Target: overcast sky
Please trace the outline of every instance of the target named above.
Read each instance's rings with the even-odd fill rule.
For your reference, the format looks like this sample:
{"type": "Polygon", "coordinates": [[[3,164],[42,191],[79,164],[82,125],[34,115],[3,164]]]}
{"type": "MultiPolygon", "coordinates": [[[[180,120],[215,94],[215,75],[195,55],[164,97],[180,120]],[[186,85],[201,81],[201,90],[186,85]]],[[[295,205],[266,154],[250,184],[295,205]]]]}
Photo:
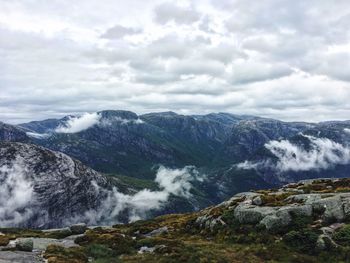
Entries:
{"type": "Polygon", "coordinates": [[[256,1],[238,0],[153,1],[149,0],[0,0],[0,120],[11,123],[15,123],[106,109],[119,109],[130,110],[140,113],[171,110],[183,114],[203,114],[211,112],[229,112],[239,114],[251,114],[288,120],[319,121],[333,119],[350,119],[350,0],[260,0],[256,1]]]}

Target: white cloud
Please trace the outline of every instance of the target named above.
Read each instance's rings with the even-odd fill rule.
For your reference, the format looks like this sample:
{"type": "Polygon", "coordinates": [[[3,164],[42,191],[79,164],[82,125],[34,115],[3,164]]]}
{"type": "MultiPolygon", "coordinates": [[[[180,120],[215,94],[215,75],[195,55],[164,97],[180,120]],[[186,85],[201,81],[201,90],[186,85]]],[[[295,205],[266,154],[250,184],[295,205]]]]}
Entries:
{"type": "Polygon", "coordinates": [[[302,135],[308,140],[310,145],[306,149],[296,144],[292,143],[288,140],[283,140],[279,141],[273,140],[265,144],[265,148],[269,150],[277,159],[276,163],[270,159],[257,162],[247,161],[238,164],[236,168],[243,169],[253,169],[258,170],[266,168],[272,168],[279,172],[295,171],[296,172],[302,171],[321,170],[328,169],[337,165],[341,165],[350,164],[350,148],[327,138],[319,138],[307,135],[302,135]]]}
{"type": "MultiPolygon", "coordinates": [[[[192,187],[191,181],[201,181],[202,179],[199,175],[198,171],[192,166],[187,166],[181,169],[171,169],[164,167],[160,167],[156,175],[155,183],[156,181],[161,189],[157,191],[153,191],[146,189],[140,191],[132,195],[120,193],[115,187],[112,191],[107,191],[107,198],[101,202],[102,206],[96,210],[91,210],[87,212],[83,218],[71,219],[77,221],[82,220],[87,221],[91,224],[101,223],[116,223],[121,213],[127,212],[129,220],[132,221],[138,220],[145,217],[147,213],[153,210],[161,209],[167,202],[172,194],[173,195],[188,198],[191,196],[190,191],[192,187]]],[[[96,191],[106,191],[99,188],[96,183],[92,182],[97,187],[96,191]]]]}
{"type": "Polygon", "coordinates": [[[109,109],[126,109],[141,113],[156,111],[173,111],[196,114],[221,111],[246,114],[254,114],[286,120],[319,121],[333,119],[347,119],[350,113],[348,102],[350,97],[349,60],[349,1],[339,0],[336,5],[329,1],[277,1],[263,0],[252,3],[248,1],[205,0],[172,2],[159,0],[149,2],[134,0],[116,4],[111,0],[62,1],[51,2],[15,1],[0,1],[0,72],[0,120],[15,123],[109,109]],[[142,103],[142,98],[153,95],[152,103],[142,103]],[[185,95],[189,97],[184,104],[180,97],[185,95]]]}
{"type": "Polygon", "coordinates": [[[126,119],[119,117],[112,117],[114,118],[104,119],[100,120],[98,124],[102,126],[109,126],[116,122],[122,124],[122,125],[133,124],[143,124],[144,122],[144,121],[138,118],[136,119],[126,119]]]}
{"type": "Polygon", "coordinates": [[[87,129],[99,123],[101,116],[97,113],[86,113],[81,116],[77,117],[70,117],[70,118],[65,124],[61,125],[55,129],[55,132],[60,133],[76,133],[87,129]]]}
{"type": "Polygon", "coordinates": [[[47,133],[42,134],[33,132],[26,132],[26,135],[33,138],[40,139],[45,139],[49,137],[51,135],[47,133]]]}
{"type": "Polygon", "coordinates": [[[350,129],[348,128],[344,128],[344,132],[349,133],[350,135],[350,129]]]}
{"type": "Polygon", "coordinates": [[[24,225],[26,225],[27,221],[34,215],[33,206],[35,199],[34,188],[30,180],[26,179],[22,163],[20,158],[18,158],[10,165],[4,165],[0,167],[0,183],[1,187],[0,196],[0,223],[1,227],[14,227],[24,225]]]}
{"type": "Polygon", "coordinates": [[[246,161],[237,164],[236,167],[239,169],[248,170],[252,169],[257,170],[261,164],[262,163],[256,162],[245,160],[246,161]]]}
{"type": "Polygon", "coordinates": [[[342,145],[327,138],[318,138],[311,136],[303,135],[310,141],[310,149],[306,150],[286,140],[278,141],[271,141],[264,146],[273,153],[278,159],[276,166],[277,169],[281,171],[302,171],[326,169],[341,164],[350,164],[350,148],[342,145]]]}

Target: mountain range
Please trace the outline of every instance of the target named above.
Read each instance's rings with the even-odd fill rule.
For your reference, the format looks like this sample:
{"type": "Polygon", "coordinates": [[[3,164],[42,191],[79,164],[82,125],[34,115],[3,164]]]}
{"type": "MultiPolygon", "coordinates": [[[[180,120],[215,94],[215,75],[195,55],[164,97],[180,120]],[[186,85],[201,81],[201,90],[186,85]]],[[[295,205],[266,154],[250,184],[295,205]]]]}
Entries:
{"type": "MultiPolygon", "coordinates": [[[[222,201],[239,192],[280,186],[284,184],[310,178],[329,177],[346,177],[350,168],[350,121],[334,121],[317,123],[299,122],[286,122],[273,119],[225,113],[215,113],[204,115],[182,115],[172,112],[152,113],[140,115],[129,111],[108,110],[94,113],[89,113],[78,116],[70,115],[60,119],[51,119],[14,125],[0,124],[0,140],[8,142],[1,144],[1,150],[12,156],[27,154],[23,161],[29,165],[29,174],[37,175],[30,180],[35,189],[47,199],[59,199],[57,194],[49,198],[36,186],[40,180],[40,174],[49,174],[47,183],[54,188],[55,174],[63,173],[57,168],[68,163],[79,163],[78,167],[85,167],[76,171],[77,177],[91,182],[91,178],[83,179],[83,175],[92,174],[104,182],[99,189],[103,189],[103,197],[97,195],[93,196],[84,193],[83,198],[86,202],[83,207],[83,221],[88,222],[87,213],[102,205],[97,200],[127,200],[123,203],[123,209],[110,210],[104,215],[113,215],[117,221],[124,222],[133,218],[148,217],[171,212],[184,212],[197,210],[222,201]],[[70,159],[56,158],[55,165],[49,165],[53,170],[47,170],[46,158],[35,159],[36,154],[28,155],[28,151],[45,152],[44,156],[65,156],[70,159]],[[140,209],[142,203],[137,203],[136,197],[144,195],[151,199],[150,209],[140,209]],[[153,197],[163,195],[162,200],[153,197]],[[32,170],[33,165],[38,168],[32,170]]],[[[71,196],[59,202],[80,202],[78,197],[73,197],[73,192],[81,193],[81,186],[85,184],[65,177],[63,185],[69,185],[71,196]]],[[[7,155],[1,154],[0,163],[9,165],[7,155]]],[[[68,218],[77,218],[73,207],[69,214],[68,218]]],[[[105,222],[103,218],[95,219],[89,223],[98,223],[105,222]]],[[[34,221],[33,226],[42,226],[40,220],[34,221]]],[[[55,217],[56,210],[52,215],[53,221],[55,217]]],[[[86,192],[92,191],[88,186],[86,192]]]]}

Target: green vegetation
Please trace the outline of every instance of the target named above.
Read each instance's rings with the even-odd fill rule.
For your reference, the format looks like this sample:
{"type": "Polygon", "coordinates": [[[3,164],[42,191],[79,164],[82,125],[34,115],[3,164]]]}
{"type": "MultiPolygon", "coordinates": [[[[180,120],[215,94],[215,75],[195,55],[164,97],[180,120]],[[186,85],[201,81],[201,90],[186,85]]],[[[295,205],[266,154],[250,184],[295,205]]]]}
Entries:
{"type": "MultiPolygon", "coordinates": [[[[332,224],[322,220],[326,208],[322,205],[318,212],[312,207],[312,213],[307,213],[308,206],[302,201],[294,202],[291,196],[295,194],[292,189],[299,190],[303,188],[307,192],[316,192],[320,202],[333,197],[332,192],[324,195],[324,189],[344,189],[350,185],[350,180],[345,179],[340,181],[320,180],[306,184],[291,184],[282,191],[270,190],[258,191],[263,204],[253,205],[256,195],[250,194],[235,197],[220,205],[207,208],[201,211],[184,214],[172,214],[126,224],[119,224],[112,227],[99,227],[87,230],[83,236],[79,236],[74,240],[80,247],[66,248],[50,245],[44,254],[49,263],[85,263],[89,262],[100,263],[171,263],[184,262],[195,263],[270,262],[296,262],[305,263],[350,262],[350,224],[332,224]],[[252,221],[247,219],[267,212],[271,220],[276,220],[278,214],[270,215],[275,211],[284,211],[284,219],[289,220],[287,225],[283,224],[279,227],[271,228],[261,220],[252,221]],[[278,210],[278,206],[284,206],[282,210],[278,210]]],[[[11,238],[24,236],[46,237],[56,234],[37,230],[3,229],[4,236],[0,236],[0,244],[7,244],[11,238]]],[[[340,206],[337,204],[327,208],[335,209],[340,206]]],[[[344,216],[340,222],[347,222],[344,216]]]]}
{"type": "Polygon", "coordinates": [[[286,244],[295,249],[298,251],[309,254],[310,253],[314,253],[315,248],[318,237],[318,234],[311,230],[307,229],[303,229],[299,231],[295,230],[291,231],[285,235],[283,239],[286,244]]]}
{"type": "Polygon", "coordinates": [[[88,262],[88,259],[85,253],[83,248],[78,247],[70,248],[66,248],[56,245],[49,245],[46,250],[44,256],[48,261],[48,263],[83,263],[88,262]]]}
{"type": "Polygon", "coordinates": [[[158,190],[158,187],[156,183],[152,180],[143,179],[139,179],[134,177],[124,176],[123,175],[107,174],[110,176],[115,177],[121,180],[122,183],[129,186],[134,188],[138,190],[141,190],[146,188],[152,190],[158,190]]]}
{"type": "Polygon", "coordinates": [[[343,245],[350,246],[350,225],[347,225],[343,227],[336,232],[333,237],[335,241],[343,245]]]}

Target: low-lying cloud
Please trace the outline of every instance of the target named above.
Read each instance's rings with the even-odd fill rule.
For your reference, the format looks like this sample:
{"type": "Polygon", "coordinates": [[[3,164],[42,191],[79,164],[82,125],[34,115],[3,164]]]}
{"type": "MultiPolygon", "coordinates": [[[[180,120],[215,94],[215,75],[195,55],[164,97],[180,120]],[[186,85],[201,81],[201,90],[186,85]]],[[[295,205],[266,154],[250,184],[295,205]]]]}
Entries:
{"type": "Polygon", "coordinates": [[[23,166],[19,157],[17,160],[10,165],[5,165],[0,168],[0,183],[1,187],[0,196],[0,227],[12,227],[17,226],[26,225],[28,220],[32,217],[35,212],[33,209],[34,205],[34,187],[31,181],[26,178],[23,166]]]}
{"type": "Polygon", "coordinates": [[[101,189],[94,181],[91,182],[97,191],[105,191],[107,195],[106,199],[100,203],[103,205],[97,210],[91,210],[85,213],[83,220],[88,222],[90,224],[103,223],[107,224],[119,222],[119,216],[122,214],[127,216],[129,221],[134,221],[144,218],[149,211],[161,209],[168,201],[171,195],[188,198],[191,196],[190,191],[192,187],[191,181],[201,181],[202,179],[199,175],[198,171],[192,166],[187,166],[181,169],[171,169],[161,166],[157,172],[155,180],[158,183],[160,190],[154,191],[148,189],[144,189],[132,195],[119,192],[117,188],[114,187],[112,191],[106,191],[105,189],[101,189]]]}
{"type": "Polygon", "coordinates": [[[258,170],[267,168],[271,168],[280,172],[295,171],[293,172],[316,170],[324,170],[339,165],[350,164],[350,148],[327,138],[319,138],[307,135],[302,135],[308,139],[310,144],[308,150],[287,140],[276,141],[276,139],[265,144],[265,148],[269,150],[277,158],[277,162],[275,162],[270,159],[258,162],[246,161],[237,165],[237,168],[242,169],[253,169],[258,170]]]}
{"type": "Polygon", "coordinates": [[[112,123],[118,123],[122,125],[133,124],[143,124],[144,122],[144,121],[138,118],[139,119],[126,119],[119,117],[115,117],[108,119],[104,119],[99,122],[99,125],[104,126],[109,126],[114,124],[112,123]]]}
{"type": "Polygon", "coordinates": [[[98,204],[95,208],[76,214],[67,215],[64,222],[51,222],[49,216],[49,209],[56,209],[52,207],[48,207],[40,195],[35,190],[38,183],[34,178],[29,177],[31,173],[26,167],[25,161],[18,157],[10,164],[0,166],[0,226],[5,227],[37,227],[43,225],[52,225],[61,226],[79,222],[85,222],[90,225],[113,224],[128,221],[133,221],[145,218],[150,215],[150,212],[161,209],[168,204],[171,196],[190,198],[191,196],[192,183],[195,181],[203,181],[198,172],[193,166],[187,166],[181,169],[172,169],[161,166],[158,170],[154,181],[158,184],[159,190],[144,189],[132,194],[128,194],[122,193],[115,187],[109,190],[99,185],[95,180],[91,181],[91,186],[96,192],[92,195],[98,204]]]}
{"type": "Polygon", "coordinates": [[[43,134],[32,132],[26,132],[26,135],[33,138],[38,139],[45,139],[51,136],[50,135],[49,133],[43,133],[43,134]]]}
{"type": "Polygon", "coordinates": [[[55,132],[60,133],[76,133],[87,129],[99,123],[101,116],[97,113],[86,113],[78,117],[72,117],[63,125],[61,125],[55,129],[55,132]]]}

